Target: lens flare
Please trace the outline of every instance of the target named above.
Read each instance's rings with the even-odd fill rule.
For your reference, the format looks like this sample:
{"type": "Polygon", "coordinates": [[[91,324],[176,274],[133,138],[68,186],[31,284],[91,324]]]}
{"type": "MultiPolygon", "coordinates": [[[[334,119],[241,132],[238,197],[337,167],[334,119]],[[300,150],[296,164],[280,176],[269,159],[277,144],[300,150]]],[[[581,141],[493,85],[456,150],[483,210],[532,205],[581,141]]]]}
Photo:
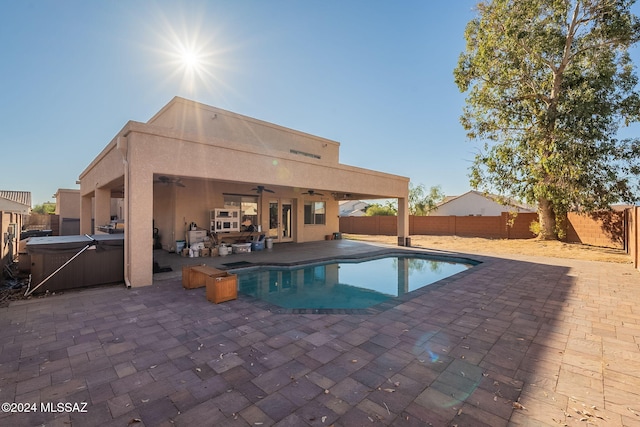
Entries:
{"type": "Polygon", "coordinates": [[[176,9],[170,13],[158,10],[155,14],[151,13],[152,18],[146,23],[149,35],[148,44],[144,47],[153,52],[157,59],[157,65],[164,77],[164,84],[172,86],[178,82],[181,90],[190,95],[203,91],[208,92],[219,92],[221,88],[229,89],[223,79],[225,69],[229,68],[228,59],[224,57],[232,50],[223,39],[224,25],[209,22],[205,25],[202,18],[207,15],[204,10],[176,9]]]}
{"type": "Polygon", "coordinates": [[[441,332],[433,332],[429,331],[420,336],[414,344],[413,352],[419,362],[426,364],[439,364],[437,371],[442,372],[441,377],[433,384],[438,383],[436,387],[437,392],[429,394],[426,398],[431,405],[446,408],[457,406],[461,404],[477,389],[484,375],[482,368],[467,361],[449,356],[449,351],[450,339],[441,332]]]}
{"type": "Polygon", "coordinates": [[[433,343],[430,342],[431,338],[435,335],[435,332],[429,332],[431,333],[426,333],[419,338],[414,345],[413,351],[414,355],[418,358],[418,360],[424,363],[428,362],[431,363],[435,363],[439,361],[439,354],[432,349],[433,343]]]}
{"type": "Polygon", "coordinates": [[[202,66],[202,61],[201,63],[200,55],[194,51],[190,50],[186,50],[181,53],[181,58],[184,65],[187,70],[196,70],[202,66]]]}

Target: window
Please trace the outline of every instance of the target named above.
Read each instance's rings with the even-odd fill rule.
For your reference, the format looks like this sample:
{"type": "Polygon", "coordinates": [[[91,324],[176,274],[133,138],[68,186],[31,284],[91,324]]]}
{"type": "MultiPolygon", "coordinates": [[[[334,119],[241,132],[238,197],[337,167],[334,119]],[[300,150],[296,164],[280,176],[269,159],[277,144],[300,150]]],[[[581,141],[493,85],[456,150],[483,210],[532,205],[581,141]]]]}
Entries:
{"type": "Polygon", "coordinates": [[[224,196],[224,208],[240,208],[240,218],[242,223],[241,227],[241,231],[245,231],[251,225],[258,226],[258,196],[249,196],[226,194],[224,196]]]}
{"type": "Polygon", "coordinates": [[[322,225],[326,224],[326,202],[322,201],[323,202],[305,202],[304,209],[304,224],[318,224],[322,225]]]}

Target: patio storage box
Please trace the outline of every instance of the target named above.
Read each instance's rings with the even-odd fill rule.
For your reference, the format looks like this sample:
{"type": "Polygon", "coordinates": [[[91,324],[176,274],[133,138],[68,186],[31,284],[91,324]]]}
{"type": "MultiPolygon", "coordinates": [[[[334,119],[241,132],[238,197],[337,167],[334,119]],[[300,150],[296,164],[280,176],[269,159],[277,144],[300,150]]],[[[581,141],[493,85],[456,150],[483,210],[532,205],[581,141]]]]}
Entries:
{"type": "Polygon", "coordinates": [[[206,295],[208,300],[217,304],[223,302],[237,299],[237,276],[225,272],[221,275],[213,276],[207,276],[206,281],[206,295]]]}
{"type": "Polygon", "coordinates": [[[234,254],[245,253],[250,253],[251,251],[251,243],[239,243],[235,244],[232,244],[232,251],[234,254]]]}
{"type": "Polygon", "coordinates": [[[206,278],[210,276],[217,276],[226,274],[224,271],[203,265],[182,266],[182,284],[185,289],[193,289],[203,287],[206,285],[206,278]]]}
{"type": "Polygon", "coordinates": [[[43,284],[35,293],[41,293],[47,290],[51,292],[97,285],[116,283],[124,283],[124,234],[99,234],[88,237],[84,235],[66,236],[36,237],[30,238],[26,246],[27,251],[31,257],[31,288],[36,287],[51,274],[72,258],[88,245],[88,248],[43,284]]]}

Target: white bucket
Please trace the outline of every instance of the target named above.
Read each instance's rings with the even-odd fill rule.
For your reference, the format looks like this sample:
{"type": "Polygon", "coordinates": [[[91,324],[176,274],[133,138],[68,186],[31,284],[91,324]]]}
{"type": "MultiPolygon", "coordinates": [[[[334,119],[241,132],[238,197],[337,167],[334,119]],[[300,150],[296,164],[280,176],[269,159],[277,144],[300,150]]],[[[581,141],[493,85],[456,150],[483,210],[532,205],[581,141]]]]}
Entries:
{"type": "Polygon", "coordinates": [[[266,248],[268,249],[272,249],[273,247],[273,239],[271,238],[266,238],[266,248]]]}
{"type": "Polygon", "coordinates": [[[225,256],[229,254],[230,248],[226,246],[222,245],[218,247],[219,255],[221,256],[225,256]]]}

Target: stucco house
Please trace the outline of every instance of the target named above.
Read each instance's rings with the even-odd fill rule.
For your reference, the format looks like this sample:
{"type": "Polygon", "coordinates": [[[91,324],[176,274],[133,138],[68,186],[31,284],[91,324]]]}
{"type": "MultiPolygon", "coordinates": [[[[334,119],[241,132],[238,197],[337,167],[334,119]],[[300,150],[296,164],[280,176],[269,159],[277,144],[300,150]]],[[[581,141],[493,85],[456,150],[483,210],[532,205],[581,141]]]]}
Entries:
{"type": "Polygon", "coordinates": [[[53,196],[56,200],[56,207],[55,214],[59,216],[59,235],[76,235],[80,233],[79,220],[80,222],[80,191],[77,189],[64,189],[60,188],[53,196]]]}
{"type": "Polygon", "coordinates": [[[430,214],[430,216],[500,216],[502,212],[531,212],[535,213],[536,209],[525,204],[510,200],[505,204],[501,203],[499,196],[484,193],[472,190],[459,196],[445,198],[430,214]]]}
{"type": "Polygon", "coordinates": [[[339,208],[340,216],[365,216],[367,209],[371,204],[360,200],[350,200],[348,201],[339,201],[339,208]]]}
{"type": "Polygon", "coordinates": [[[0,190],[0,270],[7,264],[11,263],[18,254],[18,242],[20,237],[20,233],[28,215],[30,214],[31,208],[31,193],[26,191],[16,191],[0,190]]]}
{"type": "Polygon", "coordinates": [[[226,220],[225,215],[235,215],[260,229],[277,243],[324,240],[325,236],[339,230],[339,214],[338,201],[348,199],[368,199],[391,198],[398,200],[399,218],[397,230],[399,242],[408,237],[408,178],[338,163],[340,143],[182,98],[175,97],[146,123],[130,121],[107,145],[80,175],[80,233],[92,233],[92,222],[97,227],[111,222],[111,202],[113,198],[123,198],[122,219],[125,236],[125,281],[128,286],[143,286],[152,284],[153,248],[157,244],[171,252],[193,224],[207,231],[229,226],[229,231],[237,231],[236,222],[226,220]],[[154,241],[155,228],[158,242],[154,241]]]}
{"type": "Polygon", "coordinates": [[[14,191],[0,190],[0,211],[12,212],[24,215],[29,215],[31,210],[31,193],[26,191],[14,191]]]}

